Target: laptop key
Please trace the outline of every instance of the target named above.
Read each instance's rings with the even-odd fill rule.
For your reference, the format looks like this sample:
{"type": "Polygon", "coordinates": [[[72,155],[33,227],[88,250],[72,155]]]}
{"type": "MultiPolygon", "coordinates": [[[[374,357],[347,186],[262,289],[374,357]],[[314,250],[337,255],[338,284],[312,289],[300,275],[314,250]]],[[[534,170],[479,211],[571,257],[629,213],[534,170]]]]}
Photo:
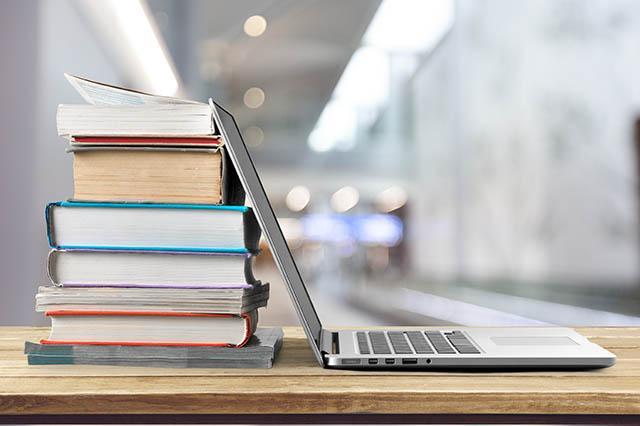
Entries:
{"type": "Polygon", "coordinates": [[[413,352],[406,340],[403,332],[387,332],[390,341],[395,353],[398,354],[413,354],[413,352]]]}
{"type": "Polygon", "coordinates": [[[460,354],[480,354],[480,351],[476,348],[472,346],[465,346],[461,347],[456,347],[456,348],[460,354]]]}
{"type": "Polygon", "coordinates": [[[372,348],[374,354],[392,354],[391,350],[387,342],[384,332],[380,331],[381,332],[368,332],[372,348]]]}
{"type": "Polygon", "coordinates": [[[480,352],[466,336],[460,331],[454,331],[450,333],[444,333],[449,341],[455,348],[460,354],[479,354],[480,352]]]}
{"type": "Polygon", "coordinates": [[[371,353],[369,347],[366,335],[364,332],[357,332],[356,335],[359,351],[362,354],[369,354],[371,353]]]}
{"type": "Polygon", "coordinates": [[[422,332],[418,331],[407,331],[406,334],[409,340],[413,346],[417,354],[434,354],[433,350],[427,341],[422,332]]]}
{"type": "Polygon", "coordinates": [[[437,353],[442,354],[456,354],[456,352],[452,346],[451,346],[447,340],[440,332],[436,331],[426,331],[425,334],[433,346],[437,353]]]}

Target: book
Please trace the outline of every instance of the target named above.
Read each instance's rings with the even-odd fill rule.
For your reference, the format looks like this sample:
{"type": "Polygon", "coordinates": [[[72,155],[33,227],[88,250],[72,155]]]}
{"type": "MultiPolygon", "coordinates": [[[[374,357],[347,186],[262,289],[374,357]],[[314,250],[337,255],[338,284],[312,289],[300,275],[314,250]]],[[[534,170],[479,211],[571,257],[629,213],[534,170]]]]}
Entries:
{"type": "Polygon", "coordinates": [[[65,73],[66,78],[88,104],[80,105],[59,105],[57,113],[58,134],[69,139],[77,139],[83,137],[115,137],[206,138],[219,139],[219,133],[212,117],[210,104],[190,100],[154,95],[98,82],[65,73]]]}
{"type": "Polygon", "coordinates": [[[170,346],[68,345],[44,345],[27,341],[24,350],[30,365],[47,365],[58,364],[79,365],[83,364],[94,365],[106,365],[152,367],[203,368],[271,368],[282,346],[283,340],[283,333],[281,328],[258,328],[245,346],[239,348],[188,346],[184,347],[170,346]]]}
{"type": "Polygon", "coordinates": [[[252,272],[252,255],[248,253],[181,252],[88,250],[53,250],[48,254],[47,271],[52,284],[60,286],[64,286],[169,287],[198,288],[248,288],[256,282],[252,272]]]}
{"type": "Polygon", "coordinates": [[[36,297],[36,312],[57,311],[142,311],[231,314],[238,315],[246,313],[267,305],[269,294],[269,284],[262,284],[258,282],[255,286],[228,288],[202,289],[182,288],[122,287],[66,287],[44,286],[39,287],[36,297]]]}
{"type": "Polygon", "coordinates": [[[201,313],[187,313],[144,311],[61,311],[48,311],[44,314],[51,318],[51,329],[49,337],[40,341],[41,344],[73,344],[137,346],[151,345],[156,346],[220,346],[241,347],[245,345],[255,330],[258,318],[256,310],[240,315],[201,313]]]}
{"type": "Polygon", "coordinates": [[[149,147],[71,146],[69,150],[73,155],[74,200],[85,201],[173,203],[240,205],[244,203],[244,192],[241,185],[237,181],[231,165],[221,146],[212,149],[165,147],[149,147]]]}
{"type": "Polygon", "coordinates": [[[245,253],[257,251],[261,231],[251,209],[245,206],[178,204],[95,203],[62,201],[49,204],[46,209],[47,233],[50,247],[57,249],[128,250],[195,252],[216,252],[245,253]]]}
{"type": "Polygon", "coordinates": [[[74,160],[74,199],[49,204],[45,211],[48,241],[51,249],[48,261],[48,272],[54,285],[38,287],[35,309],[51,319],[50,336],[36,344],[29,343],[24,347],[30,364],[66,364],[259,367],[270,366],[282,340],[282,330],[266,334],[267,344],[254,335],[258,320],[258,309],[267,305],[270,286],[255,279],[252,273],[252,258],[259,250],[260,229],[251,209],[244,206],[245,194],[237,174],[226,153],[223,139],[213,118],[212,104],[146,94],[68,75],[67,79],[89,104],[83,105],[60,105],[57,114],[58,134],[65,137],[74,160]]]}
{"type": "Polygon", "coordinates": [[[67,138],[81,136],[150,136],[173,137],[218,137],[212,118],[211,108],[208,104],[200,103],[184,104],[119,105],[114,106],[83,104],[62,104],[58,106],[56,119],[58,134],[67,138]]]}

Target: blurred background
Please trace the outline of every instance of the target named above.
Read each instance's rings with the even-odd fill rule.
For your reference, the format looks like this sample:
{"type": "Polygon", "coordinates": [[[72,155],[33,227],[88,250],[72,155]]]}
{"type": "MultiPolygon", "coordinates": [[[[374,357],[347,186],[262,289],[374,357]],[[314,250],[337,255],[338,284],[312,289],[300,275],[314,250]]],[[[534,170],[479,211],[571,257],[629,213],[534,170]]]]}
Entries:
{"type": "MultiPolygon", "coordinates": [[[[68,197],[72,191],[71,158],[65,151],[65,141],[56,136],[55,115],[57,103],[83,103],[63,77],[63,72],[155,93],[204,100],[211,96],[235,114],[281,224],[325,325],[441,324],[486,325],[640,325],[640,243],[638,187],[640,172],[640,3],[632,0],[271,0],[107,0],[7,1],[0,2],[0,144],[1,249],[0,325],[41,324],[44,320],[33,311],[36,286],[45,282],[46,244],[43,213],[46,202],[68,197]]],[[[255,274],[272,283],[272,299],[262,318],[263,325],[298,323],[266,244],[255,274]]]]}

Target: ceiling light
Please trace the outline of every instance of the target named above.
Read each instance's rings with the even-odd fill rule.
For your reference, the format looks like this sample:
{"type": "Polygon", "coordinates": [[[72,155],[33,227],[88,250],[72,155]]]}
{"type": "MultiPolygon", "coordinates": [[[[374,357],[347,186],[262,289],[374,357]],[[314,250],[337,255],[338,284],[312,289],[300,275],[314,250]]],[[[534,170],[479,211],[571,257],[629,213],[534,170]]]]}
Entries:
{"type": "Polygon", "coordinates": [[[254,15],[246,19],[244,26],[244,32],[248,35],[252,37],[258,37],[264,33],[267,27],[267,23],[266,19],[262,16],[258,15],[254,15]]]}
{"type": "Polygon", "coordinates": [[[249,108],[256,109],[263,105],[265,98],[265,94],[263,90],[257,87],[250,87],[244,94],[243,100],[245,105],[249,108]]]}
{"type": "Polygon", "coordinates": [[[303,186],[296,186],[290,190],[286,197],[285,202],[288,208],[292,211],[297,212],[301,211],[309,204],[311,196],[309,189],[303,186]]]}
{"type": "Polygon", "coordinates": [[[355,146],[357,118],[356,112],[345,103],[337,100],[331,100],[325,107],[314,129],[310,134],[308,140],[308,145],[313,151],[320,152],[326,152],[336,148],[347,150],[355,146]]]}
{"type": "Polygon", "coordinates": [[[424,52],[434,47],[452,26],[455,11],[454,0],[384,0],[377,11],[368,28],[363,39],[365,44],[393,51],[402,51],[411,53],[424,52]]]}
{"type": "Polygon", "coordinates": [[[377,113],[387,101],[389,96],[390,72],[389,58],[387,53],[383,50],[371,47],[360,47],[354,54],[347,65],[333,93],[332,98],[325,107],[308,139],[309,148],[317,152],[325,152],[334,149],[347,151],[356,146],[358,126],[367,127],[375,120],[377,113]]]}
{"type": "Polygon", "coordinates": [[[388,53],[378,48],[372,47],[360,47],[354,53],[346,67],[333,93],[333,97],[354,107],[365,110],[377,110],[388,101],[390,89],[390,66],[388,53]]]}
{"type": "Polygon", "coordinates": [[[317,127],[309,134],[308,141],[308,145],[313,151],[318,152],[326,152],[332,149],[334,145],[333,139],[329,137],[331,133],[326,129],[321,129],[317,127]]]}
{"type": "Polygon", "coordinates": [[[334,193],[331,198],[330,203],[333,210],[339,213],[343,213],[351,209],[356,206],[359,200],[359,192],[354,188],[350,186],[345,186],[334,193]]]}
{"type": "Polygon", "coordinates": [[[146,75],[155,94],[169,96],[174,95],[178,89],[178,82],[164,49],[142,3],[138,0],[123,1],[112,0],[101,4],[111,9],[115,18],[116,30],[121,32],[126,39],[128,48],[133,50],[139,61],[140,66],[144,69],[146,75]]]}
{"type": "Polygon", "coordinates": [[[376,199],[376,205],[380,211],[387,213],[398,209],[405,205],[408,200],[408,195],[406,191],[402,188],[398,186],[392,186],[379,193],[376,199]]]}
{"type": "Polygon", "coordinates": [[[250,126],[244,130],[243,134],[246,142],[249,147],[256,147],[262,144],[264,138],[264,134],[263,130],[259,127],[255,126],[250,126]]]}

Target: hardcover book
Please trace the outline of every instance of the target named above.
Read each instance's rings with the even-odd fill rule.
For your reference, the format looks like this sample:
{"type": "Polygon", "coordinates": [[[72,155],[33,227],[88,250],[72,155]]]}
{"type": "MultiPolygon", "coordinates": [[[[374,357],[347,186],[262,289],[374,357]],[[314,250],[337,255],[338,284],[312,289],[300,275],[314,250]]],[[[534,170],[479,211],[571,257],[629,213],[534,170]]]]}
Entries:
{"type": "Polygon", "coordinates": [[[151,95],[101,83],[71,75],[64,74],[68,81],[88,103],[79,105],[59,105],[57,113],[58,134],[67,138],[84,137],[156,137],[189,138],[218,137],[218,132],[212,118],[210,107],[204,103],[176,98],[151,95]]]}
{"type": "Polygon", "coordinates": [[[32,342],[25,342],[25,351],[30,365],[48,365],[57,364],[78,365],[82,364],[93,365],[103,365],[182,368],[271,368],[282,346],[283,340],[283,333],[281,328],[258,328],[244,347],[238,348],[202,346],[124,346],[114,345],[110,346],[100,345],[44,345],[32,342]]]}
{"type": "Polygon", "coordinates": [[[121,146],[71,146],[68,151],[73,154],[74,200],[85,201],[209,204],[243,205],[245,198],[244,191],[230,162],[222,146],[207,148],[121,146]]]}
{"type": "Polygon", "coordinates": [[[239,315],[204,313],[188,313],[157,311],[89,311],[60,310],[46,312],[46,316],[51,318],[51,330],[49,338],[41,340],[40,344],[105,345],[138,346],[216,346],[241,347],[245,345],[255,330],[258,318],[257,310],[239,315]]]}
{"type": "Polygon", "coordinates": [[[245,206],[202,205],[190,204],[153,204],[97,203],[63,201],[49,204],[46,209],[47,229],[50,248],[64,249],[120,250],[149,251],[250,253],[257,251],[261,231],[251,209],[245,206]]]}
{"type": "Polygon", "coordinates": [[[254,286],[229,288],[175,288],[165,287],[161,288],[143,287],[70,287],[40,286],[36,298],[36,311],[40,312],[55,311],[83,311],[154,312],[213,313],[241,315],[266,306],[269,295],[269,284],[262,284],[258,282],[254,286]]]}
{"type": "Polygon", "coordinates": [[[212,367],[270,367],[282,341],[282,330],[256,332],[259,308],[266,306],[270,287],[253,278],[252,257],[258,253],[261,231],[252,210],[244,205],[245,193],[227,154],[210,104],[147,94],[66,75],[88,105],[59,105],[57,116],[58,133],[66,139],[74,159],[74,200],[48,204],[45,211],[49,245],[48,272],[54,286],[41,286],[36,297],[36,309],[51,319],[50,335],[39,344],[27,343],[25,350],[30,364],[74,364],[212,367]]]}
{"type": "Polygon", "coordinates": [[[208,288],[250,288],[256,281],[252,271],[253,255],[248,253],[184,252],[87,250],[52,250],[49,254],[47,265],[48,276],[54,285],[69,287],[83,286],[144,287],[208,288]]]}
{"type": "Polygon", "coordinates": [[[202,103],[190,104],[119,105],[115,106],[82,104],[76,105],[58,105],[57,120],[58,134],[67,138],[81,136],[132,136],[195,137],[218,136],[211,116],[210,105],[202,103]]]}

